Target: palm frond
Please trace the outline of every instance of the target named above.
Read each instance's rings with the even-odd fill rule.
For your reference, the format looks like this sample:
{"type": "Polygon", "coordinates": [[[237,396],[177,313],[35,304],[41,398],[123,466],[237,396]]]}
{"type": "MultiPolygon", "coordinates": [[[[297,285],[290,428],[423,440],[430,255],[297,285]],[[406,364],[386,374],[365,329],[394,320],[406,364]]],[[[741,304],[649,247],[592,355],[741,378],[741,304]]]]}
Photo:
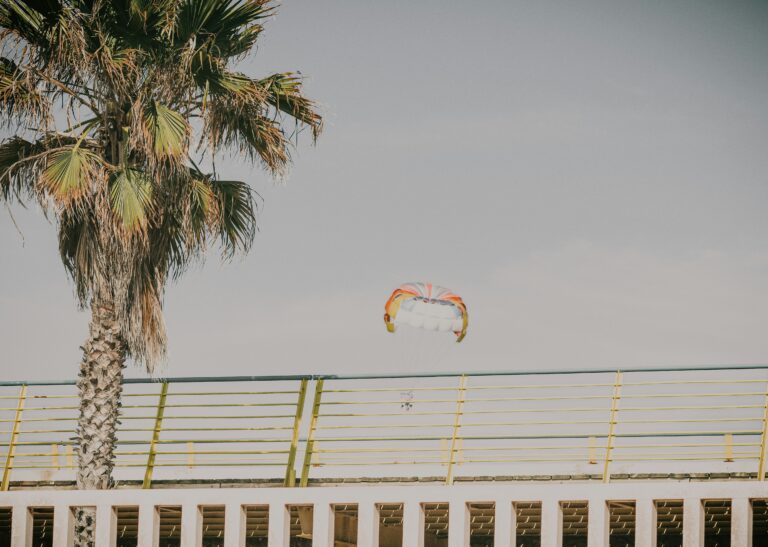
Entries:
{"type": "Polygon", "coordinates": [[[240,152],[252,160],[260,159],[264,166],[273,173],[281,175],[289,159],[289,143],[279,122],[269,117],[262,106],[249,103],[240,104],[236,97],[228,96],[220,96],[212,98],[204,116],[204,137],[215,151],[226,148],[240,152]]]}
{"type": "MultiPolygon", "coordinates": [[[[66,151],[76,146],[78,140],[73,137],[50,132],[44,135],[38,140],[33,142],[19,137],[13,137],[0,144],[0,197],[9,200],[16,199],[23,201],[27,198],[35,198],[45,210],[47,197],[51,190],[44,182],[45,172],[56,153],[66,151]]],[[[80,142],[81,152],[84,148],[91,147],[95,144],[86,138],[80,142]]],[[[89,158],[93,157],[87,150],[89,158]]]]}
{"type": "Polygon", "coordinates": [[[315,103],[303,96],[301,89],[303,79],[291,72],[275,74],[258,82],[263,89],[270,105],[294,118],[299,122],[304,123],[312,129],[314,140],[318,137],[322,129],[322,119],[317,111],[317,107],[315,103]]]}
{"type": "Polygon", "coordinates": [[[167,336],[163,317],[162,292],[165,281],[164,273],[157,271],[150,262],[135,270],[130,288],[130,305],[126,312],[125,323],[127,327],[124,334],[132,358],[146,365],[148,371],[151,375],[157,366],[166,358],[167,336]]]}
{"type": "Polygon", "coordinates": [[[190,127],[183,115],[156,101],[151,101],[144,109],[143,115],[144,119],[144,129],[153,148],[154,153],[158,159],[180,159],[186,152],[190,127]]]}
{"type": "Polygon", "coordinates": [[[0,197],[7,201],[20,198],[22,192],[27,195],[33,192],[34,182],[34,177],[17,176],[14,172],[20,161],[32,154],[35,147],[35,144],[20,137],[14,137],[0,144],[0,197]]]}
{"type": "Polygon", "coordinates": [[[222,57],[235,57],[241,55],[251,49],[263,28],[258,22],[272,14],[269,0],[184,0],[178,10],[174,35],[175,43],[180,47],[188,47],[191,43],[196,49],[206,43],[222,57]]]}
{"type": "Polygon", "coordinates": [[[86,207],[78,208],[64,208],[59,218],[58,240],[60,256],[65,269],[72,279],[75,285],[76,295],[81,306],[86,306],[92,289],[99,283],[99,271],[104,259],[99,234],[99,225],[92,208],[86,207]]]}
{"type": "Polygon", "coordinates": [[[152,181],[143,173],[135,169],[127,168],[118,172],[111,178],[109,186],[110,196],[110,203],[113,212],[126,230],[130,232],[146,228],[152,200],[152,181]]]}
{"type": "Polygon", "coordinates": [[[250,248],[257,230],[256,209],[251,188],[247,183],[231,180],[210,180],[209,185],[211,191],[218,201],[218,213],[213,227],[218,230],[219,239],[225,256],[230,257],[239,252],[247,252],[250,248]]]}
{"type": "Polygon", "coordinates": [[[219,213],[219,204],[216,196],[210,187],[209,179],[201,173],[194,172],[191,179],[189,218],[189,225],[190,237],[196,246],[202,248],[205,246],[205,241],[208,228],[212,221],[218,217],[219,213]]]}
{"type": "Polygon", "coordinates": [[[40,182],[44,189],[60,202],[65,203],[78,200],[99,179],[102,172],[101,165],[101,160],[98,155],[76,144],[72,147],[59,149],[50,153],[46,159],[46,167],[42,174],[40,182]]]}
{"type": "MultiPolygon", "coordinates": [[[[23,39],[32,45],[45,45],[48,43],[45,31],[45,15],[28,3],[22,0],[4,0],[0,5],[0,26],[11,32],[18,37],[23,39]]],[[[47,9],[51,14],[60,11],[61,6],[56,2],[51,2],[47,9]]]]}
{"type": "Polygon", "coordinates": [[[113,35],[104,35],[98,32],[95,36],[98,46],[93,57],[96,64],[103,72],[103,78],[112,89],[113,93],[120,95],[127,95],[139,76],[139,66],[142,53],[140,49],[130,46],[118,37],[113,35]]]}
{"type": "Polygon", "coordinates": [[[72,3],[59,0],[4,0],[0,5],[0,27],[4,28],[7,35],[14,37],[17,42],[23,41],[24,47],[16,47],[15,54],[28,60],[39,69],[52,76],[57,75],[69,79],[82,79],[82,73],[88,65],[87,39],[84,30],[85,22],[82,18],[82,13],[72,3]]]}
{"type": "Polygon", "coordinates": [[[14,120],[18,122],[25,122],[45,127],[52,121],[50,100],[42,90],[38,87],[39,79],[34,77],[28,70],[21,69],[12,59],[0,58],[0,107],[8,115],[7,124],[14,120]]]}

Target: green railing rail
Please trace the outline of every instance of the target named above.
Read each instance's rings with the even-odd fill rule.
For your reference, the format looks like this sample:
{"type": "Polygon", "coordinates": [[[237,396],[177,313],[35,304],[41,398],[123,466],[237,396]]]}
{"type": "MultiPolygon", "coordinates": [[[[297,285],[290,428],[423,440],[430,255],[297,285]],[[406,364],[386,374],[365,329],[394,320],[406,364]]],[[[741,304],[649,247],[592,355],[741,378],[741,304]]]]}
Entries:
{"type": "MultiPolygon", "coordinates": [[[[584,474],[609,481],[614,474],[632,472],[739,472],[765,481],[768,452],[768,364],[694,367],[640,367],[616,369],[455,372],[396,374],[232,376],[126,380],[116,449],[117,480],[137,481],[149,489],[154,479],[174,480],[207,478],[280,479],[287,486],[308,485],[310,478],[377,476],[442,476],[449,485],[458,476],[584,474]]],[[[1,489],[7,489],[16,480],[70,480],[74,477],[78,404],[74,381],[0,381],[0,462],[4,462],[1,489]]]]}
{"type": "MultiPolygon", "coordinates": [[[[679,372],[763,370],[768,372],[768,364],[717,364],[704,366],[648,367],[595,368],[587,369],[529,369],[504,371],[498,370],[474,371],[470,372],[458,371],[447,371],[415,373],[331,374],[255,375],[207,376],[181,377],[129,378],[124,379],[124,384],[156,384],[164,382],[185,383],[272,382],[297,380],[345,380],[435,378],[496,376],[571,375],[616,373],[618,369],[626,373],[657,372],[679,372]]],[[[37,381],[17,380],[10,381],[0,380],[0,386],[55,386],[76,385],[75,380],[41,380],[37,381]]]]}

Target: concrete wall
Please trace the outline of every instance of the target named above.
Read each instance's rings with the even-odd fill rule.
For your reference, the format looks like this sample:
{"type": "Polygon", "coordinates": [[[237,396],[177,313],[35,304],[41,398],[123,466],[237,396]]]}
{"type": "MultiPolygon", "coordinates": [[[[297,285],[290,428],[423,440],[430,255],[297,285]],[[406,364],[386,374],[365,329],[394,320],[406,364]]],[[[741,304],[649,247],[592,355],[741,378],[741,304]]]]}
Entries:
{"type": "MultiPolygon", "coordinates": [[[[54,507],[53,547],[67,547],[70,543],[71,506],[93,506],[97,507],[97,546],[104,547],[115,545],[115,506],[139,506],[138,546],[153,547],[158,544],[158,506],[178,506],[182,507],[181,542],[182,547],[198,547],[202,544],[200,506],[225,505],[224,547],[241,547],[246,543],[243,506],[261,504],[269,505],[268,537],[270,547],[288,547],[290,531],[288,505],[312,505],[312,542],[315,547],[333,546],[333,505],[340,504],[357,504],[357,546],[377,547],[379,535],[376,503],[403,503],[403,546],[408,547],[425,547],[423,503],[449,503],[449,524],[448,547],[465,547],[469,545],[470,524],[467,503],[495,503],[494,547],[514,547],[515,514],[512,510],[514,502],[541,501],[541,547],[562,547],[562,501],[583,500],[588,501],[588,547],[608,547],[608,502],[614,500],[634,501],[636,509],[636,546],[656,547],[655,500],[684,499],[684,547],[703,547],[705,521],[702,500],[731,500],[731,547],[751,547],[751,499],[768,498],[768,483],[755,481],[691,482],[660,481],[656,482],[597,483],[551,482],[438,486],[354,486],[295,488],[246,488],[89,491],[39,490],[0,492],[0,507],[12,507],[12,547],[31,547],[29,507],[54,507]]],[[[343,528],[349,529],[350,523],[344,523],[343,528]]]]}

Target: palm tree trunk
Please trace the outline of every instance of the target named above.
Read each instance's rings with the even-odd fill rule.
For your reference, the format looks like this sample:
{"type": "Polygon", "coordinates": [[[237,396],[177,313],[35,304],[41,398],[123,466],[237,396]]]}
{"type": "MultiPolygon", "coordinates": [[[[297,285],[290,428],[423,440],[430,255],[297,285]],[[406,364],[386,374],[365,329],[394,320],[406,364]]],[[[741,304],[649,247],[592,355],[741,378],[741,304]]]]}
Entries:
{"type": "MultiPolygon", "coordinates": [[[[125,347],[111,300],[95,297],[90,308],[92,313],[89,337],[83,347],[83,358],[77,383],[80,399],[80,413],[77,432],[78,460],[77,489],[107,489],[113,486],[112,472],[114,464],[113,458],[116,441],[116,428],[119,416],[125,354],[125,347]]],[[[75,515],[75,547],[93,547],[95,543],[95,508],[78,508],[75,515]]]]}

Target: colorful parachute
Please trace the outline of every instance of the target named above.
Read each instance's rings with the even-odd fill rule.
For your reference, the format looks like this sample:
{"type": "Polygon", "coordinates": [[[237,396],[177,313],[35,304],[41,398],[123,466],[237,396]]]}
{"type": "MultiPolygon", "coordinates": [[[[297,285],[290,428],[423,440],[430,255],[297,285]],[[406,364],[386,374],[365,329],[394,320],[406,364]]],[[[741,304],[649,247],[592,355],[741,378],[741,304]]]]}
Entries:
{"type": "Polygon", "coordinates": [[[397,288],[386,302],[384,319],[388,332],[395,332],[396,325],[403,324],[428,330],[445,332],[452,331],[457,337],[457,342],[461,342],[466,335],[468,324],[468,316],[466,306],[460,297],[448,289],[428,283],[406,283],[397,288]]]}

